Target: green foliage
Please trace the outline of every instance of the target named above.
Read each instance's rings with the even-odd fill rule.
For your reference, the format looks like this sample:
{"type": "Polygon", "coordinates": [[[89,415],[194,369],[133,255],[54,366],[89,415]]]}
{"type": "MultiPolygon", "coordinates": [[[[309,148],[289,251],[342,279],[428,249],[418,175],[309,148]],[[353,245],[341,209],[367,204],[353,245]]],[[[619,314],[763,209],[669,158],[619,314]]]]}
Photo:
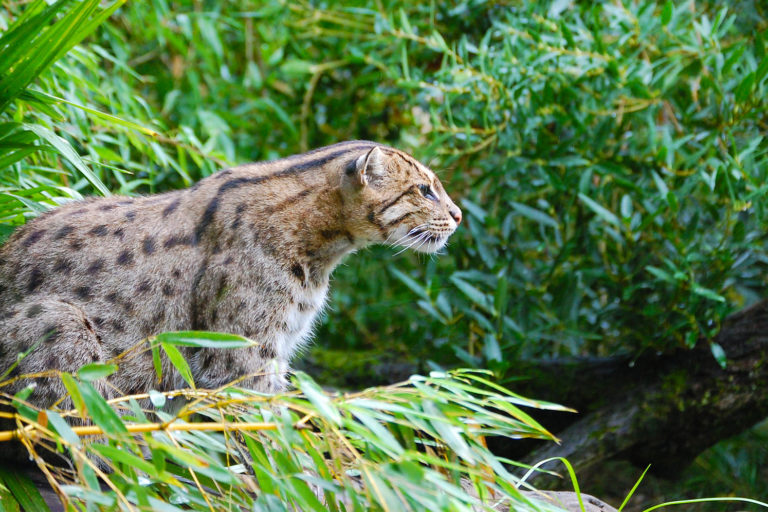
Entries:
{"type": "MultiPolygon", "coordinates": [[[[711,338],[725,314],[760,295],[764,285],[763,198],[767,166],[763,124],[768,66],[762,33],[752,31],[752,16],[762,16],[758,7],[746,5],[742,16],[700,3],[695,13],[687,3],[575,4],[530,2],[516,9],[482,8],[429,11],[425,6],[371,19],[374,38],[341,26],[355,15],[342,9],[313,15],[326,23],[295,23],[299,34],[323,39],[323,45],[332,45],[333,37],[361,46],[368,62],[385,63],[394,85],[411,93],[400,109],[412,114],[398,137],[421,157],[434,157],[455,169],[448,189],[461,191],[468,221],[464,236],[448,253],[455,263],[429,264],[405,278],[400,270],[391,275],[411,289],[414,276],[423,291],[419,307],[433,319],[412,338],[427,341],[424,352],[435,355],[430,341],[444,344],[466,363],[503,361],[504,368],[518,356],[664,350],[711,338]],[[453,25],[459,16],[473,29],[459,35],[453,25]]],[[[392,328],[380,311],[391,306],[390,301],[352,313],[384,324],[385,339],[392,328]]],[[[360,295],[390,298],[386,282],[355,288],[360,295]]],[[[366,275],[369,263],[354,263],[350,273],[366,275]]],[[[397,317],[417,315],[411,308],[400,308],[397,317]]],[[[341,296],[344,306],[364,301],[341,296]]]]}
{"type": "Polygon", "coordinates": [[[2,173],[7,185],[1,216],[14,224],[56,202],[102,186],[125,193],[160,190],[187,185],[227,163],[272,158],[348,138],[373,138],[408,149],[437,169],[466,212],[467,224],[445,256],[422,263],[414,255],[398,257],[384,272],[379,261],[392,258],[389,249],[372,249],[372,257],[356,257],[340,272],[331,314],[319,337],[339,347],[364,348],[386,344],[417,359],[508,368],[517,357],[668,349],[710,338],[727,312],[756,298],[764,284],[763,199],[766,163],[762,133],[766,72],[762,10],[749,2],[735,12],[703,3],[693,12],[688,3],[566,4],[530,3],[518,8],[469,3],[452,6],[387,4],[385,11],[343,4],[318,9],[304,2],[275,5],[221,3],[174,7],[159,1],[124,5],[91,45],[77,50],[37,81],[47,101],[30,104],[18,98],[1,115],[34,124],[19,133],[29,140],[13,154],[26,157],[2,173]],[[71,183],[61,166],[93,177],[71,183]],[[128,121],[120,123],[96,112],[108,112],[128,121]],[[377,279],[354,281],[365,274],[377,279]]]}
{"type": "MultiPolygon", "coordinates": [[[[331,311],[318,334],[319,342],[341,350],[387,350],[435,367],[456,365],[489,366],[512,377],[518,357],[667,350],[709,339],[727,313],[762,296],[765,280],[766,85],[766,12],[759,1],[739,1],[729,8],[715,1],[497,2],[304,1],[132,2],[59,1],[50,6],[39,0],[3,5],[0,22],[0,237],[48,207],[89,194],[148,193],[186,186],[226,165],[287,155],[343,139],[367,138],[405,148],[435,168],[468,219],[444,255],[424,261],[379,247],[353,257],[336,275],[331,311]]],[[[108,444],[99,449],[127,467],[123,491],[156,506],[128,467],[139,463],[108,444]]],[[[100,366],[65,379],[77,405],[96,399],[87,381],[111,370],[100,366]]],[[[93,467],[82,464],[79,496],[98,503],[93,467]]],[[[173,336],[154,346],[183,368],[173,336]]],[[[122,420],[94,403],[104,427],[116,433],[122,420]]],[[[164,462],[158,462],[156,489],[171,496],[164,462]]],[[[312,408],[322,409],[323,395],[303,380],[312,408]]],[[[312,506],[303,486],[291,479],[279,483],[289,486],[312,506]]],[[[167,464],[199,464],[175,452],[167,464]]],[[[217,487],[220,473],[206,474],[203,485],[217,487]]],[[[722,348],[712,345],[713,356],[723,363],[722,348]]],[[[155,445],[159,461],[170,451],[155,445]]]]}
{"type": "MultiPolygon", "coordinates": [[[[413,377],[406,383],[344,395],[325,393],[308,375],[299,372],[294,379],[295,392],[273,396],[234,388],[201,392],[190,390],[154,394],[151,401],[186,400],[175,415],[140,406],[143,396],[125,396],[106,402],[88,381],[62,375],[78,411],[37,411],[21,418],[21,437],[65,504],[106,509],[201,510],[239,508],[250,510],[490,510],[491,505],[504,503],[518,511],[558,510],[520,493],[527,485],[485,447],[485,436],[553,438],[520,407],[561,409],[554,405],[527,400],[490,382],[483,371],[458,371],[413,377]],[[50,467],[41,457],[49,450],[65,451],[75,463],[71,469],[50,467]],[[87,414],[95,426],[71,427],[62,417],[87,414]],[[191,423],[186,420],[193,414],[204,421],[191,423]],[[160,424],[148,420],[158,415],[160,424]]],[[[0,473],[0,478],[24,509],[38,493],[23,490],[32,485],[22,477],[0,473]]]]}

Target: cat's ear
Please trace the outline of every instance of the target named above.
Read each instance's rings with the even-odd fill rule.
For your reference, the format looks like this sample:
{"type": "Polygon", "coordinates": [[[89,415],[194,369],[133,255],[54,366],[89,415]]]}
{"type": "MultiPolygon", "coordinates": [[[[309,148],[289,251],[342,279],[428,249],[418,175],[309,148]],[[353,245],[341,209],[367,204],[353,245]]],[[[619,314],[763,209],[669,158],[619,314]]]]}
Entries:
{"type": "Polygon", "coordinates": [[[386,171],[385,156],[379,147],[374,147],[368,152],[360,156],[355,162],[355,173],[359,184],[363,186],[368,185],[370,182],[383,175],[386,171]]]}

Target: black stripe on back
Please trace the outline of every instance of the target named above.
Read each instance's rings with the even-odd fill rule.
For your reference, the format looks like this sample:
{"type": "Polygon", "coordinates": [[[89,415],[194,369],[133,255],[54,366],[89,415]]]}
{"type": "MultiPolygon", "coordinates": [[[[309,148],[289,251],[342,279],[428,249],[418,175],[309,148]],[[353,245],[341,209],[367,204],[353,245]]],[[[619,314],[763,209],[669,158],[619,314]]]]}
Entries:
{"type": "Polygon", "coordinates": [[[209,203],[202,217],[195,230],[195,244],[199,244],[205,232],[210,225],[219,206],[219,198],[229,190],[246,185],[256,185],[275,178],[282,178],[302,173],[324,165],[339,157],[357,149],[367,148],[376,144],[366,141],[349,141],[315,150],[304,154],[283,159],[288,161],[335,147],[341,147],[345,149],[339,149],[315,158],[292,165],[271,174],[262,176],[244,177],[229,179],[222,184],[217,191],[216,195],[209,203]]]}

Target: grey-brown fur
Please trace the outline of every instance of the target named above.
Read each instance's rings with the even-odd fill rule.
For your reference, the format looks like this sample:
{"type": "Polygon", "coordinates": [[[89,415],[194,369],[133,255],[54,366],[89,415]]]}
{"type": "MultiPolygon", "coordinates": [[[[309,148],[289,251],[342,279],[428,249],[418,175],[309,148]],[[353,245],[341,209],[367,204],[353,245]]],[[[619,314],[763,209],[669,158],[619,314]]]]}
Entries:
{"type": "MultiPolygon", "coordinates": [[[[188,189],[153,196],[97,198],[69,204],[47,213],[18,229],[0,251],[0,373],[9,367],[21,351],[35,347],[13,373],[28,374],[53,369],[73,372],[86,363],[110,360],[158,332],[190,329],[230,332],[249,337],[260,345],[238,350],[191,349],[186,352],[198,388],[216,388],[242,376],[250,376],[240,384],[265,392],[283,390],[290,357],[308,336],[313,320],[324,305],[330,273],[345,255],[367,244],[394,241],[430,252],[440,248],[462,217],[432,172],[400,151],[363,141],[351,141],[278,161],[240,166],[210,176],[188,189]],[[431,191],[424,197],[425,183],[431,191]]],[[[118,372],[97,386],[107,396],[115,388],[126,394],[186,385],[166,362],[163,383],[157,383],[149,352],[120,359],[118,372]]],[[[58,378],[40,379],[31,401],[46,408],[65,393],[58,378]]]]}

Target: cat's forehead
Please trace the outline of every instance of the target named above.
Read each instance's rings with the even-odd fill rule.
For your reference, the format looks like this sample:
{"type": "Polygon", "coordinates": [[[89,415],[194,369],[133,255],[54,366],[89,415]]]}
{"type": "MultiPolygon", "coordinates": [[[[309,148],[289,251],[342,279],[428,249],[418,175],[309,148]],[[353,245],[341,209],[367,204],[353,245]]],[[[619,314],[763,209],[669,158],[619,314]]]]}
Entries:
{"type": "Polygon", "coordinates": [[[394,155],[394,159],[401,165],[407,169],[411,178],[416,179],[418,178],[423,180],[430,184],[439,183],[439,180],[434,172],[425,165],[406,153],[396,150],[392,150],[394,155]]]}

